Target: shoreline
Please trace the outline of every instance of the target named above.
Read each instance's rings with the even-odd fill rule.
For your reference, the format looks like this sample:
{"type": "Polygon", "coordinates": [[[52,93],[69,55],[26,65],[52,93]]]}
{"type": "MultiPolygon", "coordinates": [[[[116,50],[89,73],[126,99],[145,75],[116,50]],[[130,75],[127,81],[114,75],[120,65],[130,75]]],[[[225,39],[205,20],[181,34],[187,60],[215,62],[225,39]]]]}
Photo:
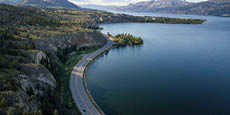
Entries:
{"type": "Polygon", "coordinates": [[[114,47],[112,45],[110,48],[104,49],[106,50],[102,52],[88,63],[84,71],[83,76],[83,84],[86,91],[87,95],[94,105],[102,115],[106,115],[104,113],[97,104],[93,98],[90,92],[87,87],[86,78],[86,73],[88,69],[88,68],[95,60],[96,59],[103,55],[104,54],[108,51],[114,47]]]}
{"type": "Polygon", "coordinates": [[[70,89],[75,103],[82,115],[93,115],[91,114],[105,115],[98,105],[96,103],[91,95],[89,89],[88,91],[86,80],[85,81],[86,73],[87,69],[90,64],[92,64],[95,59],[103,54],[112,48],[113,44],[113,43],[105,34],[106,43],[102,47],[95,51],[91,53],[87,54],[77,63],[72,71],[70,81],[70,89]]]}

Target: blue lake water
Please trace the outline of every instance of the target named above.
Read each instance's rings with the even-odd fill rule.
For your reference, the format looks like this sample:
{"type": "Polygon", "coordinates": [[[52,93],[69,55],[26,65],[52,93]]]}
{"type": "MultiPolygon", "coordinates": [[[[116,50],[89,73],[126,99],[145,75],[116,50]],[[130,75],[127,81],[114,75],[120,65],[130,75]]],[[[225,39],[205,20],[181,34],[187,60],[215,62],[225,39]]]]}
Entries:
{"type": "Polygon", "coordinates": [[[189,18],[193,17],[198,18],[209,19],[206,23],[199,25],[192,25],[178,24],[178,25],[147,23],[128,23],[108,24],[100,25],[104,28],[101,32],[105,33],[109,32],[114,35],[120,33],[129,33],[143,38],[144,44],[140,46],[120,48],[113,49],[107,54],[95,60],[93,64],[89,66],[87,73],[86,80],[88,88],[96,102],[106,114],[111,115],[197,115],[230,115],[230,18],[214,17],[208,16],[169,15],[131,13],[137,15],[165,16],[174,17],[189,18]]]}

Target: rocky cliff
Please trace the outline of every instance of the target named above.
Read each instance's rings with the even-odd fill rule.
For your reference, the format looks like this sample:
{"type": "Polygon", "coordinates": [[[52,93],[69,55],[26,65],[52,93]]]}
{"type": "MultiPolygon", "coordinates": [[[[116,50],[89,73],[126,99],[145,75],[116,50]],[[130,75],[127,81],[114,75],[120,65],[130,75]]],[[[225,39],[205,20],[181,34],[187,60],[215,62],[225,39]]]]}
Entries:
{"type": "MultiPolygon", "coordinates": [[[[105,42],[104,36],[100,32],[95,31],[91,32],[77,32],[73,34],[56,34],[52,33],[48,34],[44,34],[40,33],[40,37],[37,39],[32,39],[28,38],[28,40],[23,40],[19,42],[11,42],[17,46],[21,46],[18,44],[27,44],[29,40],[34,46],[31,50],[20,50],[20,56],[11,55],[9,54],[5,59],[14,61],[14,62],[19,64],[16,71],[12,77],[21,87],[14,86],[18,88],[12,91],[11,90],[6,92],[4,89],[0,93],[0,97],[3,97],[8,102],[8,106],[12,106],[15,107],[19,106],[24,108],[24,112],[34,112],[39,109],[42,103],[38,100],[36,96],[42,96],[48,91],[53,92],[58,84],[56,80],[59,79],[55,74],[54,69],[59,67],[54,67],[53,63],[62,64],[59,57],[63,57],[68,54],[74,51],[78,51],[84,48],[98,47],[102,46],[105,42]]],[[[14,50],[11,51],[17,51],[16,49],[14,50]]]]}
{"type": "Polygon", "coordinates": [[[48,12],[41,11],[37,9],[11,6],[7,5],[1,5],[0,10],[2,25],[0,29],[0,83],[2,84],[0,88],[0,114],[33,114],[37,113],[50,114],[56,110],[61,114],[78,114],[77,109],[75,109],[70,93],[68,90],[68,80],[64,80],[69,77],[65,65],[65,56],[73,52],[79,52],[83,49],[98,47],[102,46],[106,41],[101,33],[95,30],[81,27],[78,24],[72,25],[68,22],[62,23],[58,22],[55,24],[49,25],[54,22],[50,20],[61,20],[54,16],[48,15],[48,12]],[[33,17],[37,15],[37,18],[33,17]],[[38,18],[39,20],[33,20],[38,18]],[[40,20],[41,17],[44,18],[40,20]]]}

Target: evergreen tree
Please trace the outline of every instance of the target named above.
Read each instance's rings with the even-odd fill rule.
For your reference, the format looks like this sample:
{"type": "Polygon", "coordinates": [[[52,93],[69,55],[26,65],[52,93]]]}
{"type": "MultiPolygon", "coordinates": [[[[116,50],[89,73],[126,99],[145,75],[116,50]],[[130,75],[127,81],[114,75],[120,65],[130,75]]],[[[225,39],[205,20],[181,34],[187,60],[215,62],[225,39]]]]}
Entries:
{"type": "Polygon", "coordinates": [[[4,97],[0,97],[0,107],[6,107],[7,106],[7,102],[5,98],[4,97]]]}
{"type": "Polygon", "coordinates": [[[59,113],[57,109],[55,109],[53,113],[53,115],[59,115],[59,113]]]}
{"type": "Polygon", "coordinates": [[[42,111],[39,109],[40,110],[36,110],[34,113],[34,115],[43,115],[42,111]]]}
{"type": "Polygon", "coordinates": [[[13,107],[9,107],[7,111],[7,115],[13,115],[13,112],[14,108],[13,107]]]}

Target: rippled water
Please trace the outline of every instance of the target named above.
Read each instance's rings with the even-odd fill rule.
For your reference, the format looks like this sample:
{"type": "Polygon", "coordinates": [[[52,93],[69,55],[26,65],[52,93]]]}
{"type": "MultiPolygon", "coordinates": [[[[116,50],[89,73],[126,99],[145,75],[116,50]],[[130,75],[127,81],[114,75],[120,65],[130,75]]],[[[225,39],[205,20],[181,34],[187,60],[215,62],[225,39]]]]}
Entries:
{"type": "MultiPolygon", "coordinates": [[[[101,26],[105,29],[101,32],[105,33],[109,32],[113,34],[124,33],[130,33],[137,36],[141,36],[144,40],[144,44],[140,46],[115,49],[113,49],[107,54],[97,59],[93,64],[89,66],[86,79],[89,90],[95,100],[105,113],[109,115],[196,115],[218,115],[222,114],[226,115],[230,115],[230,18],[196,16],[195,18],[203,18],[208,19],[208,22],[200,25],[186,25],[180,24],[176,25],[145,23],[136,23],[106,24],[101,26]]],[[[171,17],[180,17],[184,18],[194,17],[195,16],[177,15],[168,15],[171,17]]],[[[150,15],[155,16],[160,14],[139,14],[135,13],[134,15],[150,15]]]]}

